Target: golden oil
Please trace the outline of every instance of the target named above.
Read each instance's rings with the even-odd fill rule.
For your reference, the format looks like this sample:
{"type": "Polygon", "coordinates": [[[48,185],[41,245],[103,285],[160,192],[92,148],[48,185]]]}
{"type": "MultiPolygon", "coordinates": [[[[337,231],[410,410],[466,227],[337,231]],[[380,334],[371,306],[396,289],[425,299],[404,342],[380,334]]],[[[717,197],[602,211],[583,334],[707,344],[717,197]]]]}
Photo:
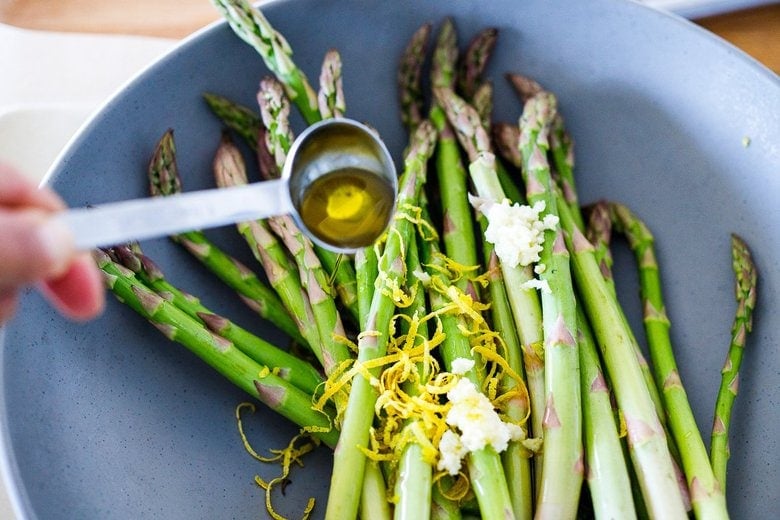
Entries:
{"type": "Polygon", "coordinates": [[[342,248],[359,248],[370,244],[381,235],[390,220],[394,205],[394,196],[391,185],[379,176],[357,168],[348,167],[330,172],[316,179],[308,186],[303,194],[300,209],[300,218],[313,235],[326,242],[342,248]]]}

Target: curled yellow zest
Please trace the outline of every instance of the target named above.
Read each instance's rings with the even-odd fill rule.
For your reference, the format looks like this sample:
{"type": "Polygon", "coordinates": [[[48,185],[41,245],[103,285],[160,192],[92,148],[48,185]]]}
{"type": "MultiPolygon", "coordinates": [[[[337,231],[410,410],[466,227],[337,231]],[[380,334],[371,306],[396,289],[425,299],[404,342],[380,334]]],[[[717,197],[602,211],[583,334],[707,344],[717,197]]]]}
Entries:
{"type": "MultiPolygon", "coordinates": [[[[274,449],[268,450],[274,455],[267,457],[261,456],[251,446],[244,431],[242,417],[242,411],[248,409],[250,413],[254,413],[256,409],[252,403],[243,402],[235,407],[235,416],[240,436],[245,449],[252,457],[261,462],[268,463],[280,462],[282,474],[268,482],[256,475],[254,479],[258,486],[264,489],[266,509],[271,517],[275,520],[286,520],[284,516],[279,515],[274,509],[271,495],[274,488],[278,486],[284,487],[289,481],[290,466],[294,463],[303,468],[303,456],[310,452],[320,444],[306,433],[300,433],[293,437],[286,447],[282,449],[274,449]]],[[[315,504],[315,498],[309,498],[301,519],[305,520],[309,518],[315,504]]]]}

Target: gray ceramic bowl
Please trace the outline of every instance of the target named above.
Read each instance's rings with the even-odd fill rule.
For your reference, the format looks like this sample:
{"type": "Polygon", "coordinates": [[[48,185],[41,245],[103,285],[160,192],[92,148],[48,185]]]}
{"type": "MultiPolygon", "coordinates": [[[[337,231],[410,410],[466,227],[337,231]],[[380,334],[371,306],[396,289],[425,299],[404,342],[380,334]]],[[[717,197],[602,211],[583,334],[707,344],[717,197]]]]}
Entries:
{"type": "MultiPolygon", "coordinates": [[[[780,314],[774,307],[780,285],[780,84],[777,77],[732,47],[683,20],[626,1],[546,1],[294,0],[271,3],[264,9],[270,19],[288,38],[300,66],[315,79],[323,53],[334,46],[343,52],[349,116],[375,124],[397,158],[404,145],[394,87],[396,61],[407,39],[420,24],[453,14],[463,42],[486,25],[500,28],[500,42],[490,69],[496,85],[496,119],[515,121],[521,108],[501,77],[508,70],[532,75],[555,92],[577,143],[578,175],[583,201],[607,197],[628,203],[655,230],[679,365],[700,425],[707,438],[734,308],[728,234],[738,232],[751,244],[762,275],[755,330],[749,341],[734,419],[728,492],[733,518],[773,518],[780,502],[778,429],[780,425],[780,314]]],[[[2,353],[1,411],[3,458],[20,511],[28,518],[128,519],[263,518],[262,496],[251,479],[257,473],[270,478],[278,468],[256,464],[244,452],[234,427],[233,408],[246,396],[114,300],[101,319],[85,325],[70,324],[53,313],[35,293],[25,294],[18,317],[5,328],[2,353]]],[[[222,23],[198,34],[144,73],[107,104],[75,140],[53,170],[50,183],[74,206],[145,196],[144,169],[156,141],[169,126],[176,130],[180,164],[188,190],[211,187],[210,164],[221,128],[200,97],[211,90],[251,106],[260,76],[267,74],[259,58],[222,23]]],[[[144,246],[177,284],[201,295],[208,304],[264,335],[276,337],[192,259],[164,239],[144,246]]],[[[305,470],[294,473],[280,512],[295,515],[309,495],[325,500],[331,456],[324,448],[310,457],[305,470]]],[[[247,421],[257,447],[281,447],[296,429],[264,409],[247,421]]],[[[629,312],[637,316],[635,280],[625,254],[618,254],[619,282],[629,312]]],[[[217,230],[210,235],[233,252],[245,251],[231,230],[217,230]]]]}

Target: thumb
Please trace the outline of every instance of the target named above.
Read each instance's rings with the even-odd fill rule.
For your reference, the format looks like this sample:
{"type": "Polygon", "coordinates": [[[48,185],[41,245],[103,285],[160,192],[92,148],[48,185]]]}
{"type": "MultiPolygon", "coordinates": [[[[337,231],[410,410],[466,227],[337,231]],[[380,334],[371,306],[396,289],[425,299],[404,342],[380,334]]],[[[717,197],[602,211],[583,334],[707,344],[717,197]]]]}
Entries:
{"type": "Polygon", "coordinates": [[[37,210],[7,211],[0,210],[0,281],[0,287],[19,287],[43,279],[55,278],[64,274],[76,255],[72,234],[69,229],[57,220],[50,217],[50,213],[37,210]]]}

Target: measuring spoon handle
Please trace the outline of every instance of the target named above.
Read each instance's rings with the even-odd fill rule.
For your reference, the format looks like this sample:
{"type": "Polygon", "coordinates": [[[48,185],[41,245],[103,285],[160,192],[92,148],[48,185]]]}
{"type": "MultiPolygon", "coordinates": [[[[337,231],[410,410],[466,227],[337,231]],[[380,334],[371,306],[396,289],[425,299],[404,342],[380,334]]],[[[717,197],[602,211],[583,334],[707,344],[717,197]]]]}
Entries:
{"type": "Polygon", "coordinates": [[[285,180],[272,180],[242,186],[191,192],[162,197],[130,200],[102,205],[94,208],[79,208],[65,211],[55,217],[65,224],[74,233],[76,249],[85,251],[100,246],[109,246],[131,241],[165,236],[191,230],[215,227],[290,213],[292,208],[285,180]]]}

